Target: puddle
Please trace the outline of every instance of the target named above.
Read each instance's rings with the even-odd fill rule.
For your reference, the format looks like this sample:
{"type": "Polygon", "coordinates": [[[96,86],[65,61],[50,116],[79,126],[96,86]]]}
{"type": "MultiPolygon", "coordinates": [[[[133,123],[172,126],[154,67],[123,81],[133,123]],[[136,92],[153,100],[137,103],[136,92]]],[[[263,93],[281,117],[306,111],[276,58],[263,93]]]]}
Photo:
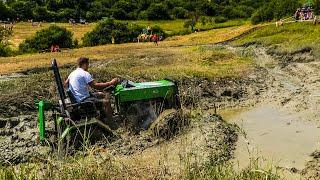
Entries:
{"type": "Polygon", "coordinates": [[[240,126],[246,133],[246,138],[240,136],[235,154],[235,160],[238,164],[239,168],[243,168],[248,165],[250,157],[261,157],[265,158],[265,161],[274,165],[287,168],[291,168],[294,167],[298,169],[303,169],[307,160],[311,157],[308,156],[319,146],[320,134],[320,130],[315,123],[302,121],[294,115],[281,111],[276,106],[270,105],[264,105],[240,112],[238,110],[233,114],[225,117],[229,121],[234,122],[240,126]]]}

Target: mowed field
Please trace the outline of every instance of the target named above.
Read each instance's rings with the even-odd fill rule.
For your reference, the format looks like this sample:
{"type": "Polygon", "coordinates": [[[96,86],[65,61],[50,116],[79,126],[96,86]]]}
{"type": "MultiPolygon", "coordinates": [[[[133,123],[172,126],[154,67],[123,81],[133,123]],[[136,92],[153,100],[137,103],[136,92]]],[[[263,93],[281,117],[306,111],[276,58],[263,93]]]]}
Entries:
{"type": "Polygon", "coordinates": [[[92,30],[95,25],[95,23],[91,23],[86,25],[79,24],[75,25],[72,25],[68,23],[41,23],[41,26],[34,26],[33,27],[31,23],[23,22],[15,24],[13,31],[13,36],[10,38],[9,42],[12,44],[13,48],[18,48],[20,43],[24,41],[27,38],[31,37],[38,31],[42,29],[47,28],[51,25],[55,25],[59,26],[64,27],[73,32],[74,38],[80,40],[84,35],[86,33],[92,30]]]}
{"type": "MultiPolygon", "coordinates": [[[[151,65],[147,68],[143,67],[143,63],[134,66],[133,72],[149,71],[155,73],[164,73],[167,71],[175,71],[178,67],[182,72],[186,73],[197,70],[194,74],[210,75],[222,75],[227,72],[221,72],[225,69],[225,71],[230,71],[231,75],[236,75],[243,70],[240,68],[247,66],[247,61],[243,61],[243,59],[228,52],[221,51],[222,55],[221,54],[216,51],[206,50],[198,45],[208,45],[226,41],[242,34],[255,27],[251,25],[241,25],[232,27],[210,30],[183,36],[174,36],[163,41],[157,46],[151,43],[131,43],[115,45],[108,45],[67,50],[64,50],[60,53],[27,54],[14,57],[6,57],[0,58],[0,74],[4,75],[5,74],[30,70],[34,68],[49,67],[52,58],[56,58],[61,65],[74,63],[78,57],[85,56],[97,61],[102,60],[107,61],[121,59],[130,59],[135,58],[138,54],[143,57],[148,58],[149,55],[155,55],[160,57],[167,56],[165,59],[170,59],[170,64],[166,63],[156,63],[158,67],[151,65]],[[228,59],[228,61],[219,61],[219,58],[228,59]],[[219,63],[224,67],[226,68],[219,68],[219,63]],[[217,71],[213,70],[217,67],[217,71]],[[218,53],[218,56],[214,54],[218,53]]],[[[73,31],[76,37],[81,37],[86,32],[90,30],[91,25],[79,25],[72,27],[70,25],[64,24],[65,27],[69,28],[75,28],[73,31]]],[[[12,41],[17,42],[26,37],[32,35],[32,32],[27,33],[16,33],[16,31],[12,41]],[[21,37],[16,39],[15,37],[21,37]]]]}

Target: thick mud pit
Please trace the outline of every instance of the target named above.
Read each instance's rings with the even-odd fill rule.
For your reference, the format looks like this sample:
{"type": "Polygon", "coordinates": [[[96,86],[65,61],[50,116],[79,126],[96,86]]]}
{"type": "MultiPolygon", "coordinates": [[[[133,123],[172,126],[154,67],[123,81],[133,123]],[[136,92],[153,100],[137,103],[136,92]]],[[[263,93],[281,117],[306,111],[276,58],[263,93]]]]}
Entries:
{"type": "MultiPolygon", "coordinates": [[[[218,79],[195,78],[193,79],[178,79],[181,101],[188,113],[192,109],[199,109],[203,112],[210,109],[243,106],[247,105],[245,99],[252,96],[259,90],[259,86],[254,85],[255,82],[251,79],[224,78],[218,79]],[[246,88],[243,88],[243,84],[246,84],[246,88]],[[217,102],[219,102],[217,107],[217,102]]],[[[37,123],[37,115],[34,109],[31,115],[25,116],[19,116],[20,111],[4,111],[0,116],[8,118],[0,119],[0,149],[3,150],[0,156],[0,162],[7,164],[16,164],[28,161],[34,159],[39,160],[44,159],[52,152],[49,147],[40,145],[37,123]],[[15,122],[15,126],[11,126],[11,122],[15,122]],[[18,117],[7,117],[12,116],[16,115],[18,117]]],[[[120,135],[119,139],[100,137],[103,138],[94,145],[109,149],[115,155],[134,155],[135,153],[140,152],[152,147],[156,147],[160,144],[166,142],[171,142],[172,138],[164,137],[156,138],[147,131],[136,134],[129,133],[125,127],[121,127],[115,131],[120,135]]],[[[215,146],[215,151],[221,153],[225,153],[222,159],[226,160],[232,158],[233,146],[237,138],[235,131],[229,131],[226,123],[220,119],[216,119],[220,126],[212,126],[210,132],[216,131],[222,133],[214,133],[217,141],[219,135],[226,139],[231,138],[224,143],[228,144],[221,151],[214,140],[210,146],[215,146]]],[[[11,106],[16,110],[20,109],[11,101],[7,101],[8,104],[3,103],[3,106],[11,106]]],[[[53,130],[53,122],[47,117],[47,125],[49,130],[53,130]]],[[[186,131],[182,133],[187,137],[194,125],[191,125],[186,131]]],[[[197,123],[203,125],[208,124],[207,120],[197,123]]],[[[27,104],[32,104],[33,102],[26,99],[27,104]]],[[[176,133],[171,136],[179,135],[181,133],[176,133]]],[[[195,116],[201,116],[200,113],[195,116]]],[[[200,145],[207,146],[204,143],[200,145]]],[[[22,78],[28,78],[28,76],[22,78]]]]}
{"type": "Polygon", "coordinates": [[[264,157],[267,163],[271,163],[277,166],[286,168],[287,169],[295,168],[300,170],[304,168],[307,161],[310,160],[310,152],[313,152],[315,149],[320,148],[320,131],[315,122],[306,122],[300,119],[293,114],[285,111],[281,111],[277,105],[269,104],[262,104],[248,110],[244,110],[233,115],[228,121],[236,123],[245,133],[240,138],[238,142],[238,147],[235,153],[235,162],[241,167],[249,166],[250,158],[255,157],[264,157]]]}
{"type": "Polygon", "coordinates": [[[275,49],[262,47],[259,45],[252,45],[237,48],[229,47],[230,50],[252,54],[258,67],[266,70],[265,82],[266,88],[261,90],[252,101],[252,107],[248,107],[237,111],[227,111],[226,116],[230,121],[235,122],[244,129],[244,134],[240,139],[237,146],[235,162],[239,163],[240,168],[247,167],[249,158],[260,157],[265,161],[288,171],[295,173],[295,176],[289,176],[285,173],[286,178],[298,178],[302,175],[307,178],[311,178],[320,179],[319,172],[314,169],[319,169],[319,158],[314,151],[320,148],[320,131],[319,127],[320,119],[320,99],[319,95],[320,87],[320,62],[312,56],[312,51],[308,50],[299,52],[287,53],[276,51],[275,49]]]}

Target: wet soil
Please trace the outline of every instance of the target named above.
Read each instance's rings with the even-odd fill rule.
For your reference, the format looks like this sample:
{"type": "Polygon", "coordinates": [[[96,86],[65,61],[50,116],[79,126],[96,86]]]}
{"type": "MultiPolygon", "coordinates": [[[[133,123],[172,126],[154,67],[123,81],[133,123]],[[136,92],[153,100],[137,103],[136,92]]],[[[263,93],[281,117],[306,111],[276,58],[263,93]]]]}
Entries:
{"type": "Polygon", "coordinates": [[[239,161],[245,162],[243,156],[248,158],[248,153],[258,156],[264,156],[268,162],[272,162],[280,167],[284,169],[294,170],[293,173],[301,174],[306,178],[320,178],[318,168],[319,170],[318,158],[312,152],[319,148],[320,130],[319,131],[320,115],[319,111],[320,99],[320,74],[319,70],[320,64],[319,60],[314,57],[311,49],[302,49],[298,51],[288,53],[280,51],[274,47],[266,47],[256,44],[251,44],[240,47],[229,47],[230,50],[253,55],[257,66],[267,71],[265,80],[266,88],[258,93],[255,99],[260,99],[257,101],[253,101],[253,108],[248,108],[236,113],[231,119],[241,126],[246,133],[245,137],[240,138],[239,147],[237,151],[239,161]]]}

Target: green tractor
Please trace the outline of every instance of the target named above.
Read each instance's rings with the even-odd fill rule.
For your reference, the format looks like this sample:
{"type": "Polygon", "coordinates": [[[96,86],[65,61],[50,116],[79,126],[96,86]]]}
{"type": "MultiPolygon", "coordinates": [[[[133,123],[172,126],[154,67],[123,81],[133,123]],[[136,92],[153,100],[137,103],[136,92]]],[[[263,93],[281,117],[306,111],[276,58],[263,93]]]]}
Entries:
{"type": "MultiPolygon", "coordinates": [[[[119,84],[114,87],[110,87],[104,90],[110,92],[113,100],[113,107],[115,116],[121,117],[123,119],[127,119],[132,122],[127,122],[135,125],[137,131],[144,129],[148,129],[160,114],[166,110],[179,109],[181,108],[178,92],[178,87],[173,81],[167,79],[159,81],[135,83],[127,80],[122,80],[119,84]]],[[[40,142],[48,142],[52,143],[52,139],[49,139],[46,128],[45,111],[52,110],[52,119],[54,122],[54,143],[58,145],[58,150],[66,150],[71,144],[71,139],[74,137],[73,132],[78,131],[82,128],[92,125],[98,126],[104,131],[113,133],[113,131],[109,124],[100,120],[101,113],[96,109],[94,102],[85,102],[77,103],[70,92],[64,90],[57,62],[54,58],[52,62],[52,68],[60,101],[56,103],[49,102],[45,100],[38,100],[36,104],[38,111],[40,138],[40,142]]]]}

